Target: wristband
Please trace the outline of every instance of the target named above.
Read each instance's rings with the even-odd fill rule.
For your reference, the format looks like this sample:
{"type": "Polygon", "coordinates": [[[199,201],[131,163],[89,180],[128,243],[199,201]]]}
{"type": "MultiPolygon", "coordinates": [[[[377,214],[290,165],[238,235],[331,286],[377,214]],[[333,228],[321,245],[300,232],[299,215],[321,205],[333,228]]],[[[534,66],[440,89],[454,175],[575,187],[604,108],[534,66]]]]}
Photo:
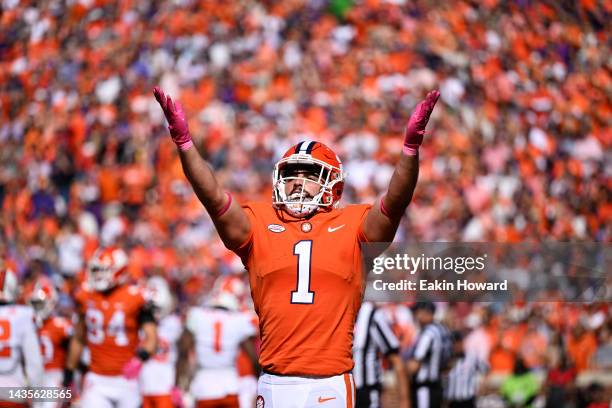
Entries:
{"type": "Polygon", "coordinates": [[[216,217],[219,217],[223,215],[227,212],[231,205],[233,198],[232,200],[232,195],[228,192],[226,191],[225,193],[228,198],[228,200],[224,207],[216,213],[216,217]]]}
{"type": "Polygon", "coordinates": [[[188,140],[188,141],[177,144],[179,150],[184,151],[185,151],[189,149],[194,146],[193,140],[191,139],[188,140]]]}
{"type": "Polygon", "coordinates": [[[419,147],[421,146],[414,144],[410,144],[408,145],[404,145],[402,150],[405,155],[410,156],[417,156],[419,151],[419,147]]]}
{"type": "Polygon", "coordinates": [[[151,353],[143,349],[138,349],[136,352],[136,357],[142,361],[142,362],[146,362],[151,356],[151,353]]]}
{"type": "Polygon", "coordinates": [[[74,375],[74,371],[69,369],[65,368],[63,372],[63,380],[62,384],[64,387],[68,387],[69,386],[73,383],[74,375]]]}

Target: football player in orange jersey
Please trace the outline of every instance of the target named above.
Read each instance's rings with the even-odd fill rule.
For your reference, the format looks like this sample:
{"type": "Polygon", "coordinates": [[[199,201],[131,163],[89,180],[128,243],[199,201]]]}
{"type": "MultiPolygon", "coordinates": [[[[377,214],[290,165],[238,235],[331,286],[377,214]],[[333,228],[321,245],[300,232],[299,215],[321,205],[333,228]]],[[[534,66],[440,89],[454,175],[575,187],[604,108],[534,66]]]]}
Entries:
{"type": "Polygon", "coordinates": [[[350,407],[354,405],[354,387],[351,376],[353,327],[363,294],[365,273],[361,263],[361,244],[367,242],[391,242],[412,196],[418,177],[418,150],[423,140],[426,125],[439,97],[439,91],[432,91],[415,109],[408,122],[401,154],[385,194],[376,203],[339,207],[345,177],[341,161],[331,149],[319,142],[304,141],[291,148],[275,166],[273,180],[274,202],[249,202],[239,205],[217,180],[212,170],[194,147],[182,107],[156,87],[153,92],[168,121],[170,134],[178,149],[184,172],[196,194],[210,215],[225,246],[240,256],[249,273],[252,297],[259,320],[261,339],[260,363],[265,374],[259,378],[257,407],[350,407]]]}
{"type": "MultiPolygon", "coordinates": [[[[33,307],[40,342],[44,366],[44,376],[42,385],[46,387],[61,387],[63,379],[63,369],[65,365],[68,345],[72,334],[72,324],[68,319],[58,316],[52,316],[53,312],[58,302],[58,294],[52,282],[44,276],[35,281],[30,292],[26,296],[26,300],[33,307]]],[[[38,407],[58,407],[58,402],[41,402],[34,405],[38,407]]]]}
{"type": "Polygon", "coordinates": [[[63,384],[68,385],[72,382],[72,374],[80,359],[83,349],[86,345],[90,352],[91,364],[85,377],[81,402],[83,407],[139,407],[141,402],[137,378],[141,364],[156,352],[157,342],[156,326],[152,309],[147,301],[143,288],[128,284],[127,255],[122,249],[112,247],[97,250],[88,265],[88,280],[75,296],[78,312],[78,319],[70,345],[63,384]],[[139,340],[139,328],[143,334],[143,340],[139,340]]]}

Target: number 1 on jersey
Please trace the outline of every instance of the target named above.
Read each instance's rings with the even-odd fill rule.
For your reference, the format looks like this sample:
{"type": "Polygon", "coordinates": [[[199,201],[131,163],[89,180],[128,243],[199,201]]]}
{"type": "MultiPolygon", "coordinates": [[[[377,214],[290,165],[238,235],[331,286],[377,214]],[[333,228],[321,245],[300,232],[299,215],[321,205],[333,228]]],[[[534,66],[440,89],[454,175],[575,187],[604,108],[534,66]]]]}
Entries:
{"type": "Polygon", "coordinates": [[[308,240],[297,242],[294,246],[294,255],[298,256],[297,279],[297,289],[291,292],[291,303],[302,304],[313,304],[314,292],[310,291],[311,264],[312,246],[312,241],[308,240]]]}

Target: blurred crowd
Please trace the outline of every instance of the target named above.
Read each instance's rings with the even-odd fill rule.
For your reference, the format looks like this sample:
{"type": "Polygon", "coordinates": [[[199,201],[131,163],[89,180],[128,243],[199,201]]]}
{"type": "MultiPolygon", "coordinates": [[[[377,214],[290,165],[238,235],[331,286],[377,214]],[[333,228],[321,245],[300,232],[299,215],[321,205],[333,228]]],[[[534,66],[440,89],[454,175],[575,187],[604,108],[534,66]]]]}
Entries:
{"type": "MultiPolygon", "coordinates": [[[[218,1],[2,0],[0,27],[0,251],[23,279],[43,274],[70,281],[79,277],[88,258],[98,245],[118,245],[130,251],[130,269],[135,279],[161,274],[171,281],[182,304],[195,303],[218,275],[240,271],[240,262],[223,248],[210,221],[185,180],[162,113],[151,95],[156,84],[184,104],[197,148],[215,169],[222,183],[241,200],[270,200],[272,166],[289,146],[306,138],[320,140],[335,149],[349,172],[343,202],[373,202],[385,189],[401,148],[403,127],[414,105],[428,90],[439,88],[442,95],[421,151],[420,179],[414,199],[398,233],[398,242],[457,241],[525,242],[542,240],[611,242],[612,213],[610,144],[612,140],[610,34],[606,27],[612,12],[610,0],[553,1],[305,0],[218,1]]],[[[558,305],[562,317],[566,309],[577,315],[542,342],[537,319],[520,320],[533,346],[545,349],[561,340],[577,369],[590,367],[593,353],[611,354],[610,318],[606,306],[558,305]],[[588,358],[571,354],[571,348],[592,351],[588,358]]],[[[499,319],[514,323],[508,306],[499,319]]]]}

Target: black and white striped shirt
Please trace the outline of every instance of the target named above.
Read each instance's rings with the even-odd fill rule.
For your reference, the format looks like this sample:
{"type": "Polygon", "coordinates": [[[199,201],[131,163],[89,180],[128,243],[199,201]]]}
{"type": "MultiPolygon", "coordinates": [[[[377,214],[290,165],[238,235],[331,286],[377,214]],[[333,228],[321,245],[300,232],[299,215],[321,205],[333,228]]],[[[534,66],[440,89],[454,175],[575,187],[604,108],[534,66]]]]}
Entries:
{"type": "Polygon", "coordinates": [[[448,401],[466,401],[476,396],[478,380],[478,377],[488,371],[488,364],[481,360],[477,355],[469,354],[461,357],[456,360],[448,375],[447,382],[445,389],[445,396],[448,401]]]}
{"type": "Polygon", "coordinates": [[[437,382],[441,382],[441,373],[449,358],[452,347],[451,339],[449,331],[444,325],[437,323],[430,323],[422,330],[417,339],[412,354],[412,358],[420,362],[420,367],[413,380],[417,385],[437,382]]]}
{"type": "Polygon", "coordinates": [[[355,383],[357,389],[367,386],[379,386],[381,383],[381,364],[377,354],[379,353],[386,355],[399,352],[399,342],[397,338],[394,334],[386,317],[383,311],[379,309],[371,302],[364,302],[360,309],[355,326],[353,349],[353,356],[355,364],[353,371],[353,376],[355,383]]]}

